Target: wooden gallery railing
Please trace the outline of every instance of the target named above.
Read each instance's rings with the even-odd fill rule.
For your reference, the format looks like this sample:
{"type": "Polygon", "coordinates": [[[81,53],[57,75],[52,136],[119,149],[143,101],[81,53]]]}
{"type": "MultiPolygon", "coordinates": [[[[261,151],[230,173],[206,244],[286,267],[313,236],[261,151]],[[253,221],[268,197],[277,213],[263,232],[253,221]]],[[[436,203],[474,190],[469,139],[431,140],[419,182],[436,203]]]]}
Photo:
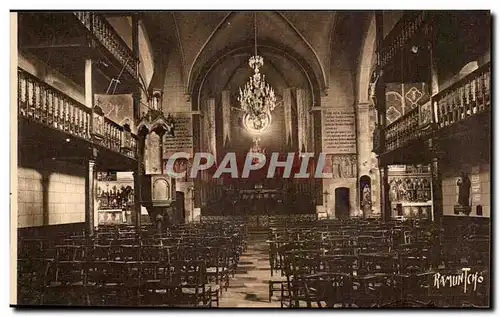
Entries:
{"type": "Polygon", "coordinates": [[[384,152],[391,151],[403,146],[409,142],[418,138],[422,135],[422,131],[419,127],[419,110],[417,106],[415,108],[406,113],[405,115],[389,125],[385,129],[385,147],[384,152]]]}
{"type": "Polygon", "coordinates": [[[56,89],[41,81],[36,77],[19,68],[18,70],[18,114],[25,118],[84,139],[91,140],[90,127],[91,110],[75,100],[56,89]]]}
{"type": "Polygon", "coordinates": [[[490,111],[491,95],[490,85],[491,69],[491,63],[487,63],[458,81],[449,87],[443,90],[433,97],[433,102],[434,108],[437,113],[437,128],[443,128],[470,117],[486,111],[490,111]]]}
{"type": "Polygon", "coordinates": [[[135,79],[138,79],[138,61],[134,56],[133,52],[104,17],[98,12],[78,11],[73,13],[96,39],[102,45],[116,58],[135,79]]]}
{"type": "Polygon", "coordinates": [[[426,134],[443,128],[464,120],[468,118],[491,110],[491,90],[490,86],[491,70],[491,63],[487,63],[479,68],[438,93],[432,97],[433,111],[435,115],[432,121],[435,123],[433,129],[430,125],[425,129],[419,125],[419,107],[413,109],[397,120],[389,125],[384,129],[386,146],[383,152],[391,151],[403,146],[409,142],[419,138],[426,134]]]}
{"type": "Polygon", "coordinates": [[[384,67],[393,61],[394,57],[398,55],[408,44],[413,38],[419,34],[423,34],[426,38],[431,30],[432,25],[431,11],[407,11],[403,16],[396,24],[384,40],[381,52],[381,66],[384,67]]]}
{"type": "MultiPolygon", "coordinates": [[[[92,110],[77,101],[18,67],[18,115],[27,119],[83,139],[93,143],[91,134],[90,119],[92,114],[92,110]]],[[[102,141],[97,143],[111,150],[128,156],[132,158],[136,158],[137,137],[129,132],[125,131],[123,127],[105,117],[104,122],[104,137],[102,141]]]]}

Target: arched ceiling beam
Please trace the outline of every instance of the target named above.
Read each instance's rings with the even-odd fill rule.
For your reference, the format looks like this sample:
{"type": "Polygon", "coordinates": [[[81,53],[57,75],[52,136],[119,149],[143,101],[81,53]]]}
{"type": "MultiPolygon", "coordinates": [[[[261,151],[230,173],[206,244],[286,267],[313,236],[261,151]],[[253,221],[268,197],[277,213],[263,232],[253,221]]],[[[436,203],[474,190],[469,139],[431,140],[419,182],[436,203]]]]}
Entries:
{"type": "MultiPolygon", "coordinates": [[[[259,44],[259,48],[277,52],[282,56],[287,58],[296,64],[305,76],[308,82],[312,95],[312,104],[315,105],[320,101],[320,89],[318,81],[309,65],[292,54],[293,51],[286,48],[280,48],[272,43],[267,42],[259,44]],[[312,78],[310,74],[313,74],[312,78]]],[[[238,45],[234,48],[230,49],[216,57],[213,60],[202,67],[195,81],[193,81],[193,87],[191,93],[196,103],[193,104],[194,110],[198,110],[199,104],[200,104],[201,90],[206,79],[216,65],[222,62],[225,58],[241,51],[249,51],[253,48],[253,44],[246,43],[242,45],[238,45]]]]}
{"type": "Polygon", "coordinates": [[[171,12],[172,18],[173,23],[175,31],[175,35],[177,42],[177,46],[179,50],[180,57],[181,71],[181,81],[184,82],[184,78],[186,78],[185,70],[186,68],[185,61],[185,57],[181,39],[180,36],[179,30],[176,19],[175,14],[175,12],[171,12]]]}
{"type": "Polygon", "coordinates": [[[328,52],[328,58],[327,62],[328,68],[327,81],[329,86],[330,76],[331,66],[332,52],[333,52],[332,48],[334,44],[335,37],[335,33],[337,22],[337,16],[336,12],[334,12],[332,17],[329,35],[328,52]]]}
{"type": "MultiPolygon", "coordinates": [[[[240,54],[243,55],[247,58],[242,61],[231,73],[227,78],[223,86],[223,90],[226,90],[228,85],[231,83],[235,75],[238,70],[244,68],[247,64],[248,66],[248,58],[252,55],[248,53],[246,54],[240,54]]],[[[287,87],[290,87],[290,83],[286,76],[284,76],[284,75],[281,71],[271,60],[268,59],[264,62],[270,66],[271,66],[272,72],[276,72],[283,80],[287,87]]],[[[249,69],[249,77],[251,76],[250,71],[249,69]]],[[[232,55],[233,57],[236,55],[232,55]]]]}
{"type": "Polygon", "coordinates": [[[372,13],[369,18],[369,24],[365,33],[365,37],[363,41],[362,48],[360,54],[360,59],[357,80],[357,85],[358,89],[357,96],[357,103],[365,103],[370,102],[368,90],[371,79],[371,73],[373,66],[373,56],[375,52],[376,34],[375,17],[374,13],[372,13]]]}
{"type": "Polygon", "coordinates": [[[289,19],[280,12],[276,12],[294,31],[302,40],[311,51],[316,59],[316,61],[318,64],[320,68],[322,76],[322,88],[328,87],[327,86],[328,82],[323,64],[320,59],[317,53],[309,42],[295,26],[289,19]]]}
{"type": "MultiPolygon", "coordinates": [[[[277,12],[276,19],[288,27],[291,33],[294,37],[297,36],[301,48],[307,50],[307,54],[302,53],[302,59],[307,57],[309,61],[308,64],[313,71],[312,73],[316,79],[321,91],[323,92],[327,84],[327,75],[324,66],[317,53],[309,42],[288,18],[281,13],[277,12]]],[[[214,39],[216,35],[228,21],[230,19],[236,16],[235,12],[229,12],[219,23],[216,28],[215,28],[197,53],[189,68],[187,84],[187,90],[189,94],[192,94],[194,89],[194,84],[203,66],[201,60],[206,59],[210,60],[210,56],[206,56],[209,45],[214,39]]],[[[287,50],[296,54],[294,47],[288,47],[287,50]]],[[[277,48],[286,45],[282,43],[282,45],[275,45],[277,48]]],[[[216,54],[216,51],[209,54],[216,54]]],[[[272,39],[268,41],[277,41],[272,39]]]]}
{"type": "Polygon", "coordinates": [[[189,67],[188,78],[187,76],[188,80],[187,86],[189,90],[190,87],[190,83],[192,82],[192,76],[193,76],[192,72],[197,60],[208,44],[217,32],[224,24],[234,12],[229,12],[219,23],[214,29],[210,35],[197,53],[192,63],[189,67]]]}

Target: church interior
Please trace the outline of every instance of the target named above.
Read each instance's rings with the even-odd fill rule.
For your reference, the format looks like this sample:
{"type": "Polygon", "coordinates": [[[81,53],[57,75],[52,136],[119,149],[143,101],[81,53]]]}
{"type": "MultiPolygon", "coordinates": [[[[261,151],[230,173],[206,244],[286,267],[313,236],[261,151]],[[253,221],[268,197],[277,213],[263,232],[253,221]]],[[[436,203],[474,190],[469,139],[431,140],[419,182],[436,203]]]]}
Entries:
{"type": "Polygon", "coordinates": [[[14,243],[16,306],[238,307],[243,308],[490,307],[491,211],[491,13],[487,11],[366,11],[23,11],[11,13],[17,32],[16,102],[11,110],[17,115],[17,162],[11,162],[17,184],[12,209],[18,241],[14,243]]]}

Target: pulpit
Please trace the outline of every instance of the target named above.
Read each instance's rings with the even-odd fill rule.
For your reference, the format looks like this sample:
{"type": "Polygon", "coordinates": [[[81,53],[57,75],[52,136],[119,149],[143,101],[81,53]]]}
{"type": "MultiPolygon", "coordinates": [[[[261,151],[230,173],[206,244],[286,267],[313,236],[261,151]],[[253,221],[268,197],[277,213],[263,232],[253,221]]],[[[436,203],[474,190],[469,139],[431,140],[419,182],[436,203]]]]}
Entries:
{"type": "Polygon", "coordinates": [[[142,161],[142,170],[141,203],[147,210],[151,220],[156,226],[161,233],[165,225],[176,224],[182,222],[183,210],[177,210],[176,197],[176,186],[175,179],[166,173],[163,162],[167,159],[164,155],[163,146],[163,140],[165,135],[173,136],[174,130],[174,124],[173,119],[169,116],[165,117],[161,110],[152,109],[143,115],[138,125],[138,131],[140,143],[140,157],[142,161]]]}

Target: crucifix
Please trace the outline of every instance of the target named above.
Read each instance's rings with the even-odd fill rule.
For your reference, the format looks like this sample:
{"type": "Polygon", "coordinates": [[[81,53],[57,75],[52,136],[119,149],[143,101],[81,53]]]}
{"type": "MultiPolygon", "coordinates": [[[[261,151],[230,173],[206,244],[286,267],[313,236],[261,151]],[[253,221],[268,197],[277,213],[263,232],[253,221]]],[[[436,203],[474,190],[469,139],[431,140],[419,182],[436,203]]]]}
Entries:
{"type": "Polygon", "coordinates": [[[323,192],[324,198],[325,211],[327,214],[327,219],[329,219],[328,206],[328,196],[330,193],[326,190],[323,192]]]}

